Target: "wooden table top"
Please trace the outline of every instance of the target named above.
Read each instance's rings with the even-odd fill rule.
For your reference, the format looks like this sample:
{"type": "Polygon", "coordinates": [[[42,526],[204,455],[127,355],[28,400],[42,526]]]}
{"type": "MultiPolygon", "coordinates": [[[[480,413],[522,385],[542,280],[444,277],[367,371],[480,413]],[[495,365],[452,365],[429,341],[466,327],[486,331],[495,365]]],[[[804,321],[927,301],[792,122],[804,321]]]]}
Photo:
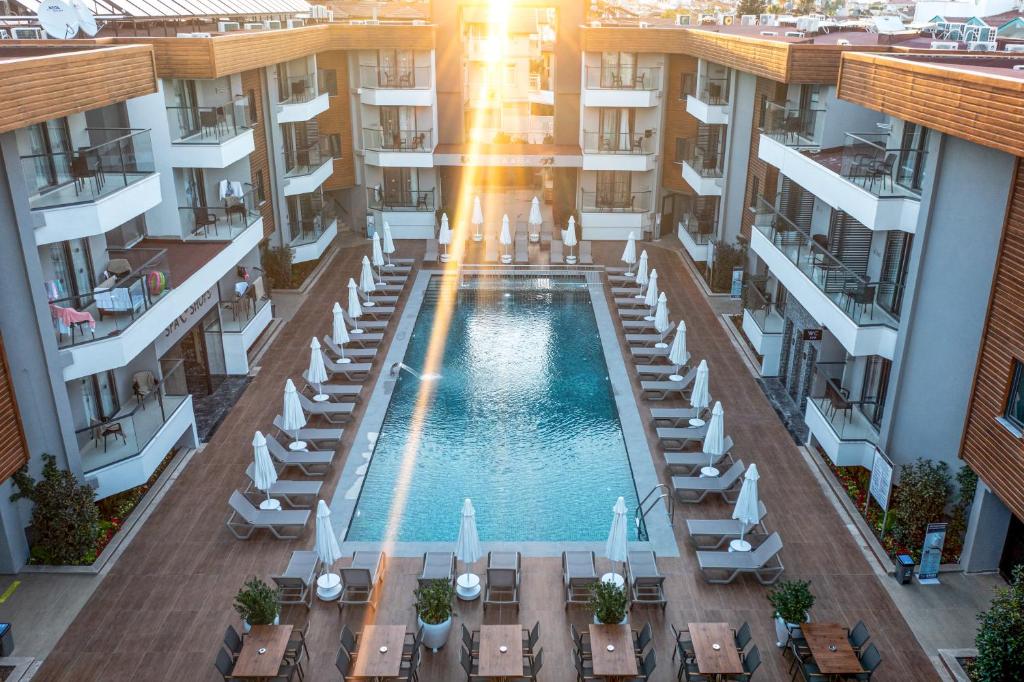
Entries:
{"type": "Polygon", "coordinates": [[[358,650],[349,676],[360,678],[377,678],[398,677],[400,673],[403,646],[406,633],[406,625],[366,625],[360,633],[358,650]],[[379,652],[382,645],[387,647],[387,653],[379,652]]]}
{"type": "Polygon", "coordinates": [[[277,675],[284,658],[288,643],[293,629],[293,625],[255,625],[243,639],[243,646],[232,673],[235,678],[271,678],[277,675]],[[258,653],[261,648],[267,649],[263,654],[258,653]]]}
{"type": "Polygon", "coordinates": [[[485,677],[523,677],[523,667],[522,626],[517,624],[511,625],[481,625],[479,643],[479,675],[485,677]],[[507,646],[507,651],[503,653],[499,650],[499,646],[507,646]]]}
{"type": "Polygon", "coordinates": [[[728,623],[688,623],[688,629],[693,646],[699,673],[719,675],[724,674],[738,674],[743,672],[743,666],[739,654],[736,649],[734,635],[728,623]],[[713,644],[719,644],[719,650],[714,649],[713,644]]]}
{"type": "Polygon", "coordinates": [[[841,625],[833,623],[805,623],[801,625],[801,630],[811,652],[815,662],[821,672],[827,674],[851,674],[863,672],[863,667],[848,640],[846,629],[841,625]],[[830,645],[835,645],[836,651],[830,651],[830,645]]]}
{"type": "Polygon", "coordinates": [[[633,643],[631,630],[628,624],[589,624],[593,670],[595,676],[610,677],[632,677],[638,675],[638,668],[633,643]],[[614,646],[614,651],[607,651],[608,644],[614,646]]]}

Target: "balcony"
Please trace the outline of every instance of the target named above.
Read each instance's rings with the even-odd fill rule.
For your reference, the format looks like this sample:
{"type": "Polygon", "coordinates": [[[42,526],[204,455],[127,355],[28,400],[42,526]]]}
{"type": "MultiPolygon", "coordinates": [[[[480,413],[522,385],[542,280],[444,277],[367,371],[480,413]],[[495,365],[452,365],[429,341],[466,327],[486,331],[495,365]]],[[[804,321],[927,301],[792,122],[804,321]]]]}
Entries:
{"type": "Polygon", "coordinates": [[[658,106],[661,98],[661,67],[642,67],[628,66],[610,67],[588,66],[585,70],[585,84],[583,96],[583,105],[589,107],[633,107],[646,108],[658,106]]]}
{"type": "Polygon", "coordinates": [[[242,296],[230,301],[222,302],[221,324],[225,361],[225,369],[228,374],[243,375],[249,373],[248,351],[272,321],[272,306],[269,296],[259,294],[266,291],[262,277],[257,277],[242,296]]]}
{"type": "Polygon", "coordinates": [[[218,106],[194,107],[167,107],[172,142],[170,156],[171,166],[178,168],[203,168],[222,169],[249,155],[255,150],[248,98],[237,98],[218,106]]]}
{"type": "Polygon", "coordinates": [[[61,357],[64,381],[124,366],[161,335],[176,318],[191,307],[199,311],[213,300],[210,290],[248,254],[255,248],[263,237],[263,221],[258,219],[230,241],[184,241],[147,238],[129,250],[108,249],[108,261],[122,260],[127,263],[108,262],[106,270],[127,266],[122,274],[113,277],[89,294],[52,300],[50,307],[61,357]],[[72,314],[61,311],[70,307],[72,314]]]}
{"type": "Polygon", "coordinates": [[[723,164],[722,149],[710,150],[700,145],[690,145],[689,154],[684,156],[681,164],[682,168],[682,177],[699,196],[721,196],[722,192],[723,164]]]}
{"type": "Polygon", "coordinates": [[[710,261],[712,254],[711,242],[715,236],[716,222],[714,214],[690,212],[684,215],[678,226],[678,236],[691,259],[698,263],[705,263],[710,261]]]}
{"type": "Polygon", "coordinates": [[[727,125],[729,120],[729,77],[710,77],[703,75],[698,78],[695,94],[687,96],[687,112],[695,118],[708,125],[727,125]]]}
{"type": "Polygon", "coordinates": [[[890,282],[875,282],[849,268],[834,256],[805,230],[774,209],[772,205],[759,198],[751,240],[751,248],[766,264],[772,273],[818,322],[829,329],[851,355],[877,355],[893,359],[899,321],[885,310],[879,299],[891,296],[900,285],[890,282]]]}
{"type": "Polygon", "coordinates": [[[123,224],[159,204],[161,197],[159,175],[155,171],[149,130],[133,129],[85,128],[88,144],[75,151],[21,156],[22,171],[30,194],[29,203],[36,224],[35,233],[37,244],[41,245],[102,234],[123,224]]]}
{"type": "Polygon", "coordinates": [[[360,87],[359,93],[362,104],[377,106],[398,106],[431,107],[434,102],[431,66],[387,68],[371,65],[359,65],[360,87]]]}
{"type": "Polygon", "coordinates": [[[657,155],[656,129],[647,129],[640,132],[583,131],[583,170],[591,170],[598,171],[609,170],[643,172],[656,169],[657,155]]]}
{"type": "Polygon", "coordinates": [[[145,483],[168,453],[183,437],[193,446],[197,445],[192,399],[188,392],[184,375],[184,363],[181,359],[175,361],[168,372],[164,373],[154,396],[147,396],[141,404],[136,397],[108,420],[98,421],[76,431],[79,452],[84,474],[97,482],[97,498],[101,499],[145,483]]]}
{"type": "Polygon", "coordinates": [[[529,80],[528,101],[532,104],[538,104],[554,106],[554,94],[551,75],[544,73],[529,73],[529,80]]]}
{"type": "Polygon", "coordinates": [[[775,141],[794,149],[815,149],[820,148],[821,130],[824,122],[825,110],[821,109],[805,109],[793,108],[774,102],[767,102],[765,107],[764,122],[762,133],[775,141]]]}
{"type": "Polygon", "coordinates": [[[378,128],[364,128],[362,134],[367,164],[385,167],[405,167],[428,168],[433,166],[433,149],[432,130],[386,130],[378,128]]]}
{"type": "Polygon", "coordinates": [[[873,455],[879,440],[878,430],[873,426],[861,408],[873,405],[873,400],[852,400],[849,393],[842,385],[841,376],[845,363],[817,363],[812,396],[807,399],[805,421],[813,438],[836,466],[859,466],[871,470],[873,462],[873,455]]]}
{"type": "Polygon", "coordinates": [[[329,108],[329,96],[320,85],[319,71],[317,74],[308,74],[286,78],[283,83],[279,83],[280,89],[280,99],[277,109],[277,123],[289,123],[309,121],[329,108]]]}
{"type": "Polygon", "coordinates": [[[920,192],[911,188],[919,179],[926,152],[911,149],[890,148],[886,146],[887,134],[870,133],[847,134],[844,147],[824,149],[808,149],[801,142],[802,136],[766,132],[761,135],[758,154],[761,159],[779,169],[782,173],[831,206],[847,213],[872,230],[899,230],[915,233],[920,206],[920,192]]]}
{"type": "Polygon", "coordinates": [[[286,165],[284,189],[285,196],[291,196],[311,193],[317,190],[333,173],[333,158],[326,137],[316,137],[304,146],[290,151],[285,158],[286,165]]]}
{"type": "Polygon", "coordinates": [[[383,191],[378,187],[367,188],[367,199],[368,207],[373,210],[384,211],[411,212],[425,212],[433,214],[435,206],[434,190],[393,190],[383,191]]]}
{"type": "Polygon", "coordinates": [[[742,329],[754,350],[761,358],[760,372],[762,376],[777,376],[779,372],[783,337],[784,319],[767,293],[760,286],[764,283],[753,281],[745,285],[744,292],[742,329]]]}
{"type": "Polygon", "coordinates": [[[332,204],[328,202],[319,207],[309,211],[308,215],[298,216],[292,216],[290,223],[290,233],[292,238],[289,244],[293,253],[293,263],[307,262],[319,259],[337,235],[337,218],[332,204]]]}
{"type": "Polygon", "coordinates": [[[583,239],[626,239],[631,231],[638,235],[650,222],[650,214],[653,203],[653,193],[649,190],[628,191],[616,190],[582,191],[580,206],[583,239]]]}
{"type": "Polygon", "coordinates": [[[238,237],[247,229],[261,219],[260,205],[254,189],[249,185],[244,185],[242,195],[238,197],[227,196],[221,206],[203,206],[179,207],[179,212],[186,241],[230,241],[238,237]]]}

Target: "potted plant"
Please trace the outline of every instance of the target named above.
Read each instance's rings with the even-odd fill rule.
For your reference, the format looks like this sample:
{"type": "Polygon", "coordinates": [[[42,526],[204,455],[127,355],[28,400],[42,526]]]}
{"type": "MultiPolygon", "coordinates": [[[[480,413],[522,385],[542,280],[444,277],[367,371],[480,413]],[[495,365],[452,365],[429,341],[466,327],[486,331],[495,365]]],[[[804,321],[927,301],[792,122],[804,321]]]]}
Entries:
{"type": "Polygon", "coordinates": [[[260,579],[253,577],[246,582],[236,595],[234,603],[234,607],[243,621],[243,628],[245,632],[249,631],[253,625],[260,625],[279,624],[279,592],[260,579]]]}
{"type": "Polygon", "coordinates": [[[777,646],[781,647],[785,646],[791,634],[796,637],[801,637],[800,624],[810,621],[809,611],[814,604],[815,598],[809,589],[810,581],[791,580],[781,582],[770,591],[767,597],[774,609],[773,614],[777,639],[777,646]]]}
{"type": "Polygon", "coordinates": [[[596,583],[591,593],[589,607],[593,613],[595,624],[623,624],[627,622],[627,610],[628,606],[626,594],[623,588],[614,582],[601,580],[596,583]]]}
{"type": "Polygon", "coordinates": [[[454,591],[450,582],[443,580],[435,580],[415,590],[415,607],[419,626],[422,628],[422,641],[423,645],[430,648],[436,653],[439,648],[443,647],[447,640],[452,626],[452,604],[454,597],[454,591]]]}

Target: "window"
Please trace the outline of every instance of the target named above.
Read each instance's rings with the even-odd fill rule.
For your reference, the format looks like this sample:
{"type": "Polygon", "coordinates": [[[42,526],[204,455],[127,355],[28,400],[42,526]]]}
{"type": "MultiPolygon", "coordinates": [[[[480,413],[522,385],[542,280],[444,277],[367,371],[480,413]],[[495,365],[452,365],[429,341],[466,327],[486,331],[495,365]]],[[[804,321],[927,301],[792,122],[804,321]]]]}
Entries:
{"type": "Polygon", "coordinates": [[[876,429],[880,427],[884,412],[887,395],[891,365],[891,361],[880,356],[870,356],[867,360],[862,386],[862,411],[876,429]]]}
{"type": "Polygon", "coordinates": [[[686,138],[677,138],[675,140],[675,155],[674,159],[675,163],[682,163],[688,161],[688,152],[689,142],[686,138]]]}
{"type": "Polygon", "coordinates": [[[1024,364],[1017,360],[1013,361],[1013,376],[1009,395],[1005,411],[1003,416],[1012,425],[1020,430],[1024,430],[1024,364]]]}
{"type": "Polygon", "coordinates": [[[259,109],[257,101],[256,94],[254,89],[249,89],[247,94],[249,123],[252,124],[256,124],[259,119],[258,115],[259,109]]]}
{"type": "Polygon", "coordinates": [[[757,209],[759,193],[760,191],[760,178],[754,175],[751,179],[748,207],[753,210],[757,209]]]}
{"type": "Polygon", "coordinates": [[[767,95],[761,94],[759,101],[759,118],[758,127],[762,130],[764,129],[767,116],[767,109],[768,99],[767,95]]]}
{"type": "Polygon", "coordinates": [[[338,95],[337,74],[335,70],[331,69],[322,69],[323,87],[329,96],[333,97],[338,95]]]}
{"type": "Polygon", "coordinates": [[[695,94],[696,90],[696,73],[682,73],[680,76],[680,100],[686,100],[687,97],[695,94]]]}
{"type": "Polygon", "coordinates": [[[330,154],[333,159],[338,159],[342,158],[342,150],[340,134],[329,134],[327,137],[330,154]]]}
{"type": "Polygon", "coordinates": [[[256,175],[256,188],[255,188],[257,200],[262,204],[265,200],[265,190],[263,169],[258,169],[256,175]]]}

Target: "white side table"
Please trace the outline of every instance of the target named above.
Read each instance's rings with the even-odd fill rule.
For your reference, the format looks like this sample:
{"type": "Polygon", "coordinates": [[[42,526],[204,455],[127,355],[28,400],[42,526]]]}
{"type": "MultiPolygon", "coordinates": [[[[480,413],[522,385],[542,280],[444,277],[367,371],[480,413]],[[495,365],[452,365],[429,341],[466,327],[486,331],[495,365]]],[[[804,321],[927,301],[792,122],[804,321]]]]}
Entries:
{"type": "Polygon", "coordinates": [[[735,539],[730,542],[728,550],[730,552],[749,552],[752,548],[749,542],[743,540],[735,539]]]}
{"type": "Polygon", "coordinates": [[[460,600],[471,601],[477,599],[481,593],[481,582],[478,575],[471,573],[465,573],[458,576],[456,583],[456,594],[460,600]]]}
{"type": "Polygon", "coordinates": [[[317,580],[317,598],[323,601],[332,601],[338,599],[342,590],[341,579],[339,574],[327,573],[320,576],[317,580]]]}
{"type": "Polygon", "coordinates": [[[613,584],[620,588],[625,588],[625,580],[623,576],[614,572],[609,572],[601,576],[601,582],[613,584]]]}
{"type": "Polygon", "coordinates": [[[717,477],[721,474],[718,469],[712,466],[701,467],[700,474],[701,477],[717,477]]]}
{"type": "Polygon", "coordinates": [[[698,428],[705,426],[705,420],[698,418],[691,418],[688,423],[690,427],[698,428]]]}
{"type": "Polygon", "coordinates": [[[288,444],[288,449],[292,451],[301,451],[307,449],[307,443],[304,441],[294,441],[288,444]]]}
{"type": "Polygon", "coordinates": [[[280,501],[276,499],[270,498],[271,499],[266,499],[260,502],[259,508],[262,510],[281,510],[281,505],[280,501]]]}

